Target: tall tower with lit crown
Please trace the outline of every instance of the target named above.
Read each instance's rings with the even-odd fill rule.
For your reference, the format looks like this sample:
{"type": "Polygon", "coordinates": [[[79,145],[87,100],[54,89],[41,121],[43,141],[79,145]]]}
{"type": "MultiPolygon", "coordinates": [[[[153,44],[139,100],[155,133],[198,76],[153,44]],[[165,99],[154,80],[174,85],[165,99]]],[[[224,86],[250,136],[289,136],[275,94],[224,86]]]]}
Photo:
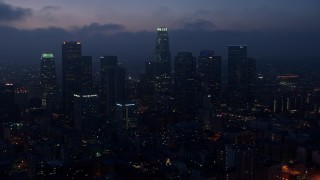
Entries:
{"type": "Polygon", "coordinates": [[[49,93],[50,93],[56,90],[57,82],[56,75],[55,62],[54,55],[51,53],[43,53],[41,57],[40,72],[40,81],[44,97],[49,93]]]}
{"type": "Polygon", "coordinates": [[[156,44],[155,51],[155,60],[154,75],[154,79],[155,87],[154,85],[155,95],[155,104],[157,109],[161,111],[161,113],[164,113],[169,111],[169,104],[172,84],[171,71],[171,54],[169,48],[169,43],[168,28],[164,27],[158,27],[157,30],[156,44]]]}
{"type": "Polygon", "coordinates": [[[164,74],[171,75],[171,54],[169,48],[169,43],[168,28],[164,27],[161,27],[157,28],[156,46],[155,49],[155,60],[157,64],[156,73],[157,74],[159,75],[164,74]]]}

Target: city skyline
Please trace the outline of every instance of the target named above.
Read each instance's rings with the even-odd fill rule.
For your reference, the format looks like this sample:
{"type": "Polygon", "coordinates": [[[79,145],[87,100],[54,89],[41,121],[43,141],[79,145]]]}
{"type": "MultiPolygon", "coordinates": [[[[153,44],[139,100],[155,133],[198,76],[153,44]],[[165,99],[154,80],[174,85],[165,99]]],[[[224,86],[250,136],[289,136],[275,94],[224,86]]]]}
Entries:
{"type": "Polygon", "coordinates": [[[51,52],[55,55],[58,67],[61,63],[60,44],[65,41],[81,41],[85,47],[85,54],[93,55],[93,61],[98,62],[100,55],[117,55],[120,61],[135,69],[142,69],[144,62],[154,58],[154,49],[155,31],[158,26],[168,27],[170,37],[170,47],[172,55],[182,51],[189,51],[196,54],[202,49],[211,48],[226,60],[227,54],[226,46],[236,44],[245,44],[251,47],[250,52],[252,56],[269,61],[276,59],[286,62],[294,60],[302,62],[309,58],[319,58],[318,43],[320,39],[319,26],[317,22],[319,1],[290,1],[290,6],[288,6],[289,1],[276,2],[272,1],[257,1],[253,2],[245,1],[241,4],[233,1],[224,2],[218,1],[204,1],[200,2],[184,1],[184,3],[167,1],[152,3],[144,1],[138,2],[134,5],[129,1],[114,2],[97,0],[96,3],[80,1],[76,3],[61,1],[36,1],[32,0],[27,3],[23,1],[0,1],[0,32],[2,40],[0,44],[0,59],[4,61],[33,63],[42,52],[51,52]],[[89,19],[83,18],[79,10],[86,6],[85,12],[90,13],[89,19]],[[142,13],[137,13],[144,7],[151,7],[142,13]],[[221,22],[233,24],[233,26],[222,25],[221,22]],[[70,14],[74,17],[64,16],[65,12],[70,14]]]}
{"type": "MultiPolygon", "coordinates": [[[[152,57],[144,61],[144,70],[139,72],[139,76],[131,76],[128,70],[135,67],[127,63],[134,58],[126,52],[131,50],[135,55],[137,49],[141,49],[146,34],[142,33],[137,37],[128,41],[128,35],[120,42],[114,41],[109,44],[118,43],[122,51],[118,52],[111,48],[107,52],[99,50],[105,49],[103,35],[94,35],[79,38],[85,41],[69,41],[72,35],[64,37],[59,50],[47,50],[42,52],[32,66],[9,62],[0,62],[0,176],[6,179],[172,179],[217,179],[221,180],[286,179],[320,179],[320,145],[319,141],[320,115],[320,78],[319,67],[307,63],[305,58],[301,58],[306,65],[302,66],[291,63],[285,63],[285,69],[280,68],[280,64],[258,64],[261,59],[256,57],[255,48],[264,48],[269,52],[276,49],[263,44],[240,43],[234,35],[228,38],[236,42],[228,46],[221,44],[210,46],[204,42],[225,37],[200,38],[201,47],[194,46],[195,37],[204,37],[209,31],[187,31],[189,36],[160,25],[153,34],[152,46],[146,43],[151,49],[152,57]],[[222,55],[220,49],[227,49],[228,56],[222,55]],[[172,50],[172,41],[184,43],[173,45],[177,49],[172,50]],[[92,54],[92,49],[99,49],[96,54],[92,54]],[[98,56],[100,64],[93,62],[98,56]],[[63,66],[56,69],[57,63],[63,66]],[[190,47],[193,51],[185,51],[190,47]]],[[[13,44],[23,46],[27,52],[32,45],[36,50],[32,54],[43,50],[36,41],[41,30],[33,35],[29,34],[32,43],[13,44]]],[[[8,48],[15,52],[11,57],[22,54],[16,46],[10,47],[12,42],[8,41],[8,48]]],[[[48,36],[45,47],[50,43],[54,36],[48,36]]],[[[148,49],[143,49],[141,56],[146,56],[148,49]]],[[[284,41],[288,46],[292,41],[284,41]]],[[[130,61],[137,65],[139,61],[130,61]]]]}

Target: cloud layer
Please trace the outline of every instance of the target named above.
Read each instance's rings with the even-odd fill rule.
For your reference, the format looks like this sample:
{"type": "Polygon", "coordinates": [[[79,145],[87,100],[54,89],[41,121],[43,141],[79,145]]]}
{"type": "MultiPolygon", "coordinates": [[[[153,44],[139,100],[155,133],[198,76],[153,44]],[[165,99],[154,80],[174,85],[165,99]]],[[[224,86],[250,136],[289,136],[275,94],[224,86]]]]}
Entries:
{"type": "Polygon", "coordinates": [[[19,20],[21,20],[32,15],[32,9],[27,8],[15,7],[9,4],[8,4],[1,2],[0,3],[0,21],[7,22],[19,20]]]}
{"type": "Polygon", "coordinates": [[[1,14],[2,21],[22,19],[31,15],[26,21],[17,21],[9,25],[23,29],[30,29],[55,26],[68,29],[74,26],[81,26],[95,22],[102,24],[111,22],[125,25],[128,31],[152,31],[158,26],[167,26],[171,29],[187,28],[191,29],[216,30],[228,30],[232,31],[236,30],[249,31],[257,30],[262,31],[271,31],[284,30],[292,32],[320,32],[320,23],[318,23],[320,15],[320,0],[314,0],[303,1],[299,0],[284,0],[280,1],[272,0],[267,1],[263,0],[243,0],[240,2],[236,0],[220,1],[222,0],[202,0],[198,1],[190,0],[179,1],[165,0],[158,1],[142,0],[137,1],[127,0],[116,1],[104,0],[95,0],[94,2],[86,0],[56,0],[52,1],[46,0],[0,0],[1,14]]]}
{"type": "Polygon", "coordinates": [[[216,30],[217,28],[217,26],[215,24],[208,20],[202,19],[197,19],[193,22],[185,23],[184,27],[183,27],[184,29],[193,30],[208,30],[206,31],[216,30]]]}
{"type": "Polygon", "coordinates": [[[74,28],[73,31],[77,31],[75,32],[77,33],[88,35],[103,34],[109,34],[114,33],[125,30],[125,28],[123,25],[111,23],[107,24],[91,23],[92,24],[81,26],[83,27],[78,28],[74,28]]]}

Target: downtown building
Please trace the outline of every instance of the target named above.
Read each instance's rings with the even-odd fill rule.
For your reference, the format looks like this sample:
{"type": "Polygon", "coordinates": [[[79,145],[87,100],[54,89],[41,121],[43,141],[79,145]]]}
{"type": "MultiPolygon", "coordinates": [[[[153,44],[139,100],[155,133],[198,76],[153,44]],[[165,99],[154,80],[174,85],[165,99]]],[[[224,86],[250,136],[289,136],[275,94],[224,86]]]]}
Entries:
{"type": "Polygon", "coordinates": [[[193,118],[195,114],[196,110],[196,87],[195,89],[196,81],[196,58],[192,56],[192,52],[178,52],[177,56],[175,57],[174,70],[174,92],[175,110],[177,113],[186,115],[187,116],[193,118]]]}
{"type": "Polygon", "coordinates": [[[236,45],[234,46],[229,46],[228,49],[228,93],[227,102],[229,107],[241,110],[251,110],[254,104],[254,92],[256,72],[256,64],[255,59],[248,58],[247,53],[247,46],[243,45],[236,45]]]}
{"type": "Polygon", "coordinates": [[[154,98],[155,90],[154,83],[155,85],[154,79],[155,75],[154,74],[155,63],[152,61],[148,61],[150,62],[145,62],[145,69],[140,78],[140,91],[141,105],[140,109],[143,111],[149,111],[154,109],[155,107],[155,103],[154,98]]]}
{"type": "Polygon", "coordinates": [[[52,111],[56,109],[58,104],[57,97],[57,85],[56,68],[54,56],[52,53],[43,53],[41,57],[40,70],[40,84],[42,92],[42,105],[48,109],[50,111],[52,111]]]}
{"type": "Polygon", "coordinates": [[[172,85],[171,66],[171,55],[169,47],[169,40],[168,29],[165,27],[158,27],[157,30],[156,44],[154,58],[155,58],[154,65],[154,89],[155,107],[164,117],[170,110],[172,85]]]}
{"type": "Polygon", "coordinates": [[[56,70],[55,66],[55,62],[54,55],[51,53],[43,53],[41,57],[40,71],[40,81],[44,96],[49,93],[51,93],[55,91],[57,87],[56,70]]]}
{"type": "Polygon", "coordinates": [[[11,122],[16,122],[18,119],[18,109],[15,103],[15,87],[13,84],[9,83],[1,83],[0,86],[0,100],[1,98],[0,105],[0,125],[11,122]]]}
{"type": "Polygon", "coordinates": [[[99,128],[100,128],[102,124],[99,117],[100,113],[100,99],[97,93],[93,90],[89,90],[87,89],[86,91],[82,91],[82,92],[78,94],[74,94],[74,120],[75,128],[81,133],[82,139],[82,140],[89,141],[93,142],[97,140],[100,134],[99,133],[99,128]]]}
{"type": "Polygon", "coordinates": [[[145,71],[141,75],[140,83],[141,91],[140,98],[141,96],[141,106],[139,107],[139,111],[144,113],[149,119],[153,119],[153,124],[157,124],[156,126],[161,129],[166,126],[169,115],[172,111],[173,105],[173,100],[172,93],[173,87],[171,69],[171,55],[169,47],[169,41],[168,28],[164,27],[158,27],[157,31],[154,55],[154,59],[145,63],[145,71]]]}
{"type": "Polygon", "coordinates": [[[112,117],[115,115],[116,109],[116,103],[121,103],[119,104],[125,103],[126,99],[125,90],[125,79],[126,73],[125,69],[119,66],[118,63],[117,56],[101,56],[100,59],[100,67],[101,89],[102,110],[108,117],[112,117]]]}
{"type": "MultiPolygon", "coordinates": [[[[84,90],[88,87],[92,86],[92,56],[82,56],[82,48],[80,42],[75,42],[71,41],[69,42],[64,42],[62,45],[62,107],[65,113],[70,116],[74,110],[74,100],[75,94],[81,94],[83,90],[84,90]]],[[[66,123],[69,125],[73,125],[73,120],[68,119],[66,123]]]]}
{"type": "Polygon", "coordinates": [[[204,91],[203,93],[207,94],[211,101],[211,103],[214,107],[214,109],[218,109],[220,105],[221,101],[221,56],[216,56],[214,55],[214,51],[210,50],[202,50],[201,52],[200,50],[200,55],[198,58],[198,75],[202,91],[204,91]]]}

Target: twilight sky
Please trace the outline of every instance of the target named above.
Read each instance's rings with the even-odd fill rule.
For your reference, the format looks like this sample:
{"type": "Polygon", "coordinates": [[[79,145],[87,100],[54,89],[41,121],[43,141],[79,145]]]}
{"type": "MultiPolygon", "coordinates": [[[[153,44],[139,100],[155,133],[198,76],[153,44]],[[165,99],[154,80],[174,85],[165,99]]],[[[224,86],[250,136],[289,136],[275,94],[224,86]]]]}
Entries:
{"type": "Polygon", "coordinates": [[[132,31],[153,30],[160,25],[168,26],[171,29],[184,28],[187,24],[202,21],[212,25],[207,30],[219,29],[220,30],[261,30],[265,31],[270,30],[309,31],[320,30],[319,20],[320,16],[320,0],[314,0],[232,0],[3,0],[0,6],[4,4],[22,8],[20,11],[28,11],[30,14],[25,14],[26,18],[22,21],[13,21],[9,22],[10,25],[21,28],[29,28],[46,27],[51,26],[65,28],[71,28],[75,26],[82,26],[94,22],[102,24],[120,24],[126,27],[126,30],[132,31]]]}
{"type": "Polygon", "coordinates": [[[179,51],[192,51],[196,57],[200,49],[214,49],[216,53],[222,55],[226,58],[226,47],[230,44],[247,44],[249,48],[249,55],[256,57],[320,57],[320,0],[314,0],[187,0],[0,0],[0,59],[34,59],[40,57],[41,52],[48,51],[53,52],[59,61],[61,54],[61,42],[71,40],[80,40],[83,44],[83,50],[86,55],[93,55],[96,60],[101,54],[118,55],[121,61],[131,64],[141,64],[153,56],[155,38],[155,30],[157,26],[167,26],[170,31],[170,44],[173,57],[179,51]],[[22,53],[16,54],[17,49],[22,53]]]}

